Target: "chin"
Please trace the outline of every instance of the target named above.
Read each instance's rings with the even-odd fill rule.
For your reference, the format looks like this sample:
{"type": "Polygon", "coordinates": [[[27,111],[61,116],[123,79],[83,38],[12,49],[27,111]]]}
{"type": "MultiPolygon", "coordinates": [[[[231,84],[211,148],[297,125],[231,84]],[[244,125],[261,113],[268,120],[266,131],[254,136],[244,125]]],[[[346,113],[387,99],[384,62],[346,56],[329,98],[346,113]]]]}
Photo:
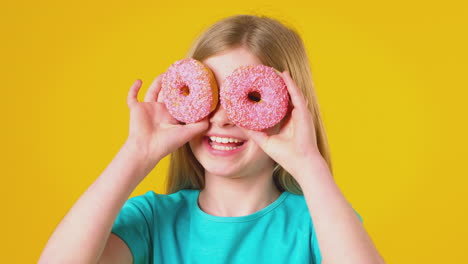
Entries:
{"type": "Polygon", "coordinates": [[[235,177],[239,175],[245,170],[245,166],[240,166],[239,163],[234,163],[231,161],[216,161],[206,157],[205,158],[201,157],[196,157],[200,164],[202,165],[205,170],[205,174],[210,173],[208,174],[216,175],[222,177],[231,178],[235,177]]]}
{"type": "Polygon", "coordinates": [[[220,168],[206,169],[205,167],[205,175],[208,173],[212,175],[213,175],[224,178],[234,178],[239,177],[239,171],[226,169],[227,168],[220,168]]]}

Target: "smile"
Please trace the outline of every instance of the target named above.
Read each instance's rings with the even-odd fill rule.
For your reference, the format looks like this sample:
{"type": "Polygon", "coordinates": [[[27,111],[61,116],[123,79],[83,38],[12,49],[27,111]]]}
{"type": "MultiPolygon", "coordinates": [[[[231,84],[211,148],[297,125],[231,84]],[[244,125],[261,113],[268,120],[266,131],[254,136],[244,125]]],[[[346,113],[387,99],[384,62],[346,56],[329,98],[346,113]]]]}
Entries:
{"type": "Polygon", "coordinates": [[[205,136],[203,141],[205,146],[212,155],[221,156],[228,156],[236,154],[243,150],[245,146],[246,141],[241,140],[232,138],[226,138],[211,136],[205,136]]]}

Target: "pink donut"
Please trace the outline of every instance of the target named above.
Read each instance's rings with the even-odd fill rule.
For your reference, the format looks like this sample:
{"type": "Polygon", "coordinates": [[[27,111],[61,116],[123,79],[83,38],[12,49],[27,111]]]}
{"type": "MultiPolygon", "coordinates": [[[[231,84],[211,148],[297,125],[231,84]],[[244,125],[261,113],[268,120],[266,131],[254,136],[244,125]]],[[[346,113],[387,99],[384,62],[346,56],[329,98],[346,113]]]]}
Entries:
{"type": "Polygon", "coordinates": [[[217,83],[213,74],[209,68],[199,61],[191,58],[186,58],[173,63],[163,75],[161,91],[163,96],[166,107],[171,115],[179,121],[186,123],[192,123],[197,122],[205,117],[216,108],[218,101],[218,88],[217,83]]]}
{"type": "Polygon", "coordinates": [[[289,98],[287,88],[283,79],[275,73],[274,68],[259,64],[261,65],[252,65],[242,66],[234,70],[224,81],[220,89],[220,97],[221,104],[226,111],[228,118],[238,126],[257,131],[272,127],[281,121],[287,112],[289,98]]]}

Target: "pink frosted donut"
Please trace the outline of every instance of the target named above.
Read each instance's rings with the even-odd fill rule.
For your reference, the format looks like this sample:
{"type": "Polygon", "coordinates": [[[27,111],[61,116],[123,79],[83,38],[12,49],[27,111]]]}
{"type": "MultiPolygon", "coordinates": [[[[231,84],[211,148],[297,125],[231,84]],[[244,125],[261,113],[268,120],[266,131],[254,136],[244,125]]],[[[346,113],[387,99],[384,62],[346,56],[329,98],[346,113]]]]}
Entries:
{"type": "Polygon", "coordinates": [[[202,119],[215,109],[218,102],[218,87],[214,76],[210,69],[199,61],[191,58],[186,58],[173,63],[164,74],[162,80],[161,89],[166,107],[171,115],[179,121],[187,123],[193,123],[202,119]]]}
{"type": "Polygon", "coordinates": [[[286,114],[289,100],[287,88],[283,79],[275,73],[274,68],[263,65],[249,65],[242,66],[233,71],[224,81],[220,89],[221,104],[226,111],[228,118],[239,127],[255,130],[261,130],[272,127],[281,121],[286,114]]]}

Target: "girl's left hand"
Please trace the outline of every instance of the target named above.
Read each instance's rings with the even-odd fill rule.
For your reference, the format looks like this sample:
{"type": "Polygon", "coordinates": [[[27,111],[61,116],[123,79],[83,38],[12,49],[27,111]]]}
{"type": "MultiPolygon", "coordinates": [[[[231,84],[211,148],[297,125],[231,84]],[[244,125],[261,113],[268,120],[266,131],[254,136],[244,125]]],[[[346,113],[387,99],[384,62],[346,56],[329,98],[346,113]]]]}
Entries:
{"type": "Polygon", "coordinates": [[[298,171],[303,170],[305,165],[309,165],[318,159],[324,161],[317,146],[315,127],[312,114],[308,108],[308,104],[307,100],[286,70],[282,73],[277,72],[284,80],[291,98],[289,103],[292,104],[292,112],[281,128],[278,134],[270,135],[262,131],[246,130],[246,132],[251,139],[262,148],[262,150],[297,179],[299,176],[298,171]]]}

